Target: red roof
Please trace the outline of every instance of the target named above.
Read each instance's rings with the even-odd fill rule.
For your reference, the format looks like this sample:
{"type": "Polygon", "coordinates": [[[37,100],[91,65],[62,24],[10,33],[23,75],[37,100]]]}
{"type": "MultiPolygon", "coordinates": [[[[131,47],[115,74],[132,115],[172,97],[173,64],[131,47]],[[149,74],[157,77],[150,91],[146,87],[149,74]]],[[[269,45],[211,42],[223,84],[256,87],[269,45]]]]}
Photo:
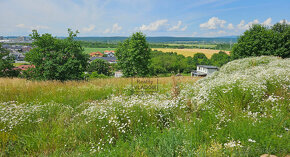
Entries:
{"type": "Polygon", "coordinates": [[[14,69],[27,70],[30,68],[35,68],[35,66],[33,65],[21,65],[17,67],[14,69]]]}
{"type": "Polygon", "coordinates": [[[102,53],[98,51],[99,52],[94,52],[90,53],[90,56],[95,56],[96,55],[103,56],[103,54],[102,53]]]}
{"type": "Polygon", "coordinates": [[[109,53],[110,52],[115,53],[115,51],[113,50],[105,50],[104,53],[109,53]]]}

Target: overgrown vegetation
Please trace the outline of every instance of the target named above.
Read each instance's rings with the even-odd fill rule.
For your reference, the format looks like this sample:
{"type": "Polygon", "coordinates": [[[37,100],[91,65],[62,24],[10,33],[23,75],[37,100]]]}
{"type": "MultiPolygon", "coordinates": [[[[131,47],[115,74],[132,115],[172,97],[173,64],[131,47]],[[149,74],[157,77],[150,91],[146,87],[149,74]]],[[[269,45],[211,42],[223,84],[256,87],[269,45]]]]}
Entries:
{"type": "Polygon", "coordinates": [[[89,65],[87,71],[91,73],[93,72],[97,72],[97,74],[103,74],[108,76],[112,75],[111,67],[107,61],[100,59],[96,59],[92,61],[89,65]]]}
{"type": "Polygon", "coordinates": [[[0,153],[4,156],[131,156],[257,156],[267,153],[285,157],[290,150],[288,146],[289,136],[289,112],[290,60],[273,57],[257,57],[233,61],[223,66],[220,71],[195,83],[163,82],[166,88],[161,92],[153,94],[135,95],[128,79],[118,79],[119,81],[108,79],[101,79],[90,82],[34,82],[17,79],[4,80],[0,85],[1,94],[0,113],[0,153]],[[123,83],[121,88],[112,88],[111,91],[121,91],[111,93],[109,88],[123,83]]]}

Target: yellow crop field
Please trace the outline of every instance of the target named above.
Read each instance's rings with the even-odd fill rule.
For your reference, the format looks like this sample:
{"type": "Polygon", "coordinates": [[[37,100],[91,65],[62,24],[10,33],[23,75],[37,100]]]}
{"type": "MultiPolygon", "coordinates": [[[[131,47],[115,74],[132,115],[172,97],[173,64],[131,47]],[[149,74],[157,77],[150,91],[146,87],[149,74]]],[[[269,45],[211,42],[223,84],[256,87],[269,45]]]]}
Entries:
{"type": "MultiPolygon", "coordinates": [[[[203,49],[178,49],[162,48],[154,48],[151,50],[155,50],[165,52],[176,52],[178,54],[184,55],[186,57],[190,56],[192,57],[195,55],[193,54],[200,53],[204,53],[208,58],[212,58],[210,57],[215,53],[217,53],[222,50],[203,49]]],[[[228,54],[230,54],[230,51],[223,51],[226,52],[228,54]]]]}

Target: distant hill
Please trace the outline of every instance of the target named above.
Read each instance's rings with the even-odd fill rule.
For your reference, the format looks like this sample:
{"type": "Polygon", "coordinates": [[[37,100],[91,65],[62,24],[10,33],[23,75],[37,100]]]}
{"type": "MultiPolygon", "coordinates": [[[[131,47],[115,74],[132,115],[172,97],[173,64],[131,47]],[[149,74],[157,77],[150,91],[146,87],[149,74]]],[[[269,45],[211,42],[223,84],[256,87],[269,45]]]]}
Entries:
{"type": "MultiPolygon", "coordinates": [[[[213,38],[207,37],[147,37],[147,41],[151,43],[198,43],[202,42],[211,43],[226,43],[233,42],[233,43],[237,41],[237,37],[231,36],[229,37],[211,37],[213,38]]],[[[75,38],[78,40],[89,41],[110,42],[119,42],[124,40],[128,38],[129,37],[79,37],[75,38]]]]}

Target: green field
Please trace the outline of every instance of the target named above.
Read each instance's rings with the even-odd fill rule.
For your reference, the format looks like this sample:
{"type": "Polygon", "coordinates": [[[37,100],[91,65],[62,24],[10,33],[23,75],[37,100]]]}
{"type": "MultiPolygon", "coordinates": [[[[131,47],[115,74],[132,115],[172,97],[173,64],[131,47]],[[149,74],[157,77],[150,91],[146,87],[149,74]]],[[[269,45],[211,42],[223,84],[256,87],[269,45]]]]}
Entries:
{"type": "Polygon", "coordinates": [[[85,47],[84,50],[85,53],[88,54],[92,52],[98,52],[96,51],[104,52],[106,50],[114,50],[117,48],[89,48],[85,47]]]}

